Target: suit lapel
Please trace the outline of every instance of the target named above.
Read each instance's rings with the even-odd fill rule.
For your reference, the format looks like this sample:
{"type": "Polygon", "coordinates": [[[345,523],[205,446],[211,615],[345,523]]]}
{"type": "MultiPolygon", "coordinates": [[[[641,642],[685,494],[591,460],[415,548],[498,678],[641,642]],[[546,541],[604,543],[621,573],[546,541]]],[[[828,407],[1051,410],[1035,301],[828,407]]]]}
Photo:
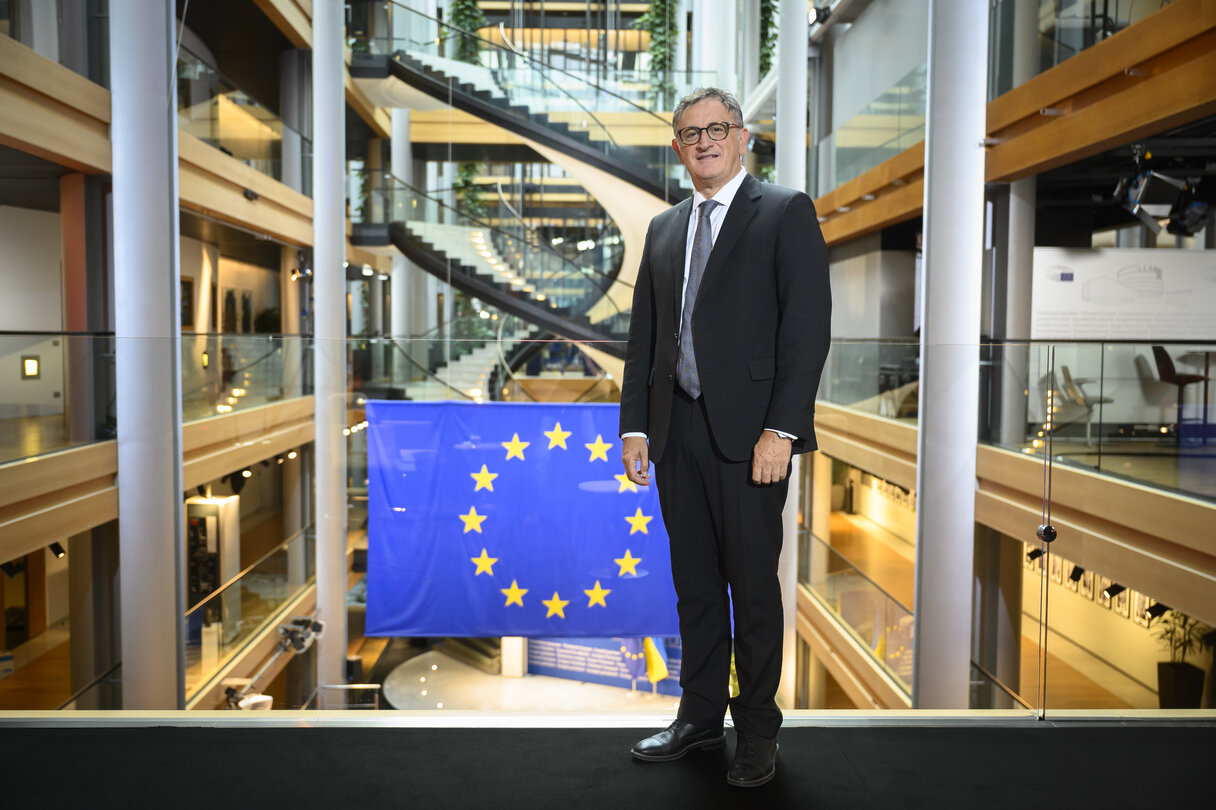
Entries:
{"type": "Polygon", "coordinates": [[[678,211],[672,219],[672,227],[676,231],[670,234],[667,242],[670,246],[669,263],[671,279],[673,321],[677,326],[681,321],[681,306],[682,302],[688,226],[692,203],[691,197],[678,204],[678,211]]]}
{"type": "Polygon", "coordinates": [[[758,210],[756,202],[761,196],[761,183],[749,174],[743,181],[728,211],[707,262],[698,295],[698,300],[710,289],[721,274],[728,256],[758,210]]]}

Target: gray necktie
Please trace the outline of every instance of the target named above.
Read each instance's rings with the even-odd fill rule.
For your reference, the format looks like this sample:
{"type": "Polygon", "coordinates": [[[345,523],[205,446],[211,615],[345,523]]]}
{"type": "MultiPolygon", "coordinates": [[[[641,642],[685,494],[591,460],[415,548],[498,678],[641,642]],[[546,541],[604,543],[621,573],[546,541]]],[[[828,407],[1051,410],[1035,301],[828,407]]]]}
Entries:
{"type": "Polygon", "coordinates": [[[720,203],[713,200],[705,200],[700,204],[698,221],[690,260],[681,321],[676,373],[678,383],[694,400],[702,394],[694,351],[691,321],[697,295],[707,261],[713,246],[712,224],[708,216],[720,203]]]}

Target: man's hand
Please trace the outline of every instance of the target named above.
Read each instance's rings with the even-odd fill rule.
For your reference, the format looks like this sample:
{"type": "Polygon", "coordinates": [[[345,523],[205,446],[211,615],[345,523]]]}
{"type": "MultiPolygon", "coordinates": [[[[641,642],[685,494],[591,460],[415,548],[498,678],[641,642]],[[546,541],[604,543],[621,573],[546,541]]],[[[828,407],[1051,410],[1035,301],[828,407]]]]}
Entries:
{"type": "Polygon", "coordinates": [[[627,478],[634,483],[643,486],[649,486],[650,480],[648,450],[648,444],[645,438],[638,436],[630,436],[623,439],[622,460],[627,478]]]}
{"type": "Polygon", "coordinates": [[[761,485],[778,483],[786,477],[792,450],[792,441],[781,437],[772,431],[764,429],[753,450],[752,467],[752,482],[761,485]]]}

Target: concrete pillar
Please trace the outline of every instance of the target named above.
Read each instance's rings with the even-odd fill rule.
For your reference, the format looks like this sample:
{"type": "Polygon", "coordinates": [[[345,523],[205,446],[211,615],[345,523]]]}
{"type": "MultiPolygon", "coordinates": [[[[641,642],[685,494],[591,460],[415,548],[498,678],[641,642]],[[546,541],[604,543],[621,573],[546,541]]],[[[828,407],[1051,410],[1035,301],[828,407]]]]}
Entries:
{"type": "Polygon", "coordinates": [[[1023,571],[1021,543],[1002,537],[1000,532],[982,527],[977,530],[975,542],[974,638],[972,647],[980,664],[1014,692],[1020,689],[1022,621],[1022,583],[1023,571]]]}
{"type": "Polygon", "coordinates": [[[778,11],[779,23],[777,66],[782,78],[777,89],[776,132],[777,139],[776,166],[777,184],[806,191],[806,132],[808,101],[808,23],[806,3],[801,0],[781,0],[778,11]]]}
{"type": "Polygon", "coordinates": [[[315,327],[315,452],[317,608],[328,629],[317,643],[317,676],[319,685],[343,683],[346,652],[346,443],[342,433],[346,416],[345,340],[345,271],[343,267],[345,236],[343,185],[345,104],[343,51],[344,45],[343,4],[337,0],[317,0],[313,5],[313,69],[312,73],[315,327]]]}
{"type": "Polygon", "coordinates": [[[761,78],[759,74],[760,50],[760,0],[742,0],[739,4],[739,45],[738,49],[739,77],[737,96],[743,103],[748,98],[761,78]]]}
{"type": "Polygon", "coordinates": [[[70,537],[67,543],[69,566],[69,616],[71,688],[73,692],[80,690],[120,659],[118,628],[119,568],[118,523],[113,521],[92,530],[70,537]]]}
{"type": "Polygon", "coordinates": [[[782,706],[794,707],[797,687],[797,635],[796,631],[799,539],[798,505],[801,501],[802,476],[801,471],[802,456],[793,456],[787,498],[782,514],[783,528],[783,543],[778,565],[778,575],[781,587],[784,619],[783,650],[783,668],[776,698],[782,706]]]}
{"type": "Polygon", "coordinates": [[[280,250],[280,323],[282,358],[282,392],[284,397],[297,397],[303,395],[304,363],[304,339],[300,336],[301,326],[301,291],[305,283],[300,266],[300,252],[296,247],[283,245],[280,250]]]}
{"type": "Polygon", "coordinates": [[[282,182],[294,190],[306,193],[303,141],[308,137],[310,116],[310,96],[309,51],[292,49],[280,53],[280,115],[284,124],[282,139],[282,182]]]}
{"type": "MultiPolygon", "coordinates": [[[[1030,339],[1033,254],[1035,236],[1036,178],[1030,177],[1010,183],[1007,209],[1004,329],[999,335],[1006,341],[1002,359],[1000,441],[1007,445],[1020,445],[1025,438],[1027,423],[1028,360],[1029,348],[1025,343],[1030,339]]],[[[1017,0],[1014,9],[1012,70],[1012,86],[1017,87],[1039,72],[1038,0],[1017,0]]]]}
{"type": "Polygon", "coordinates": [[[715,51],[712,63],[717,71],[716,83],[718,87],[728,90],[738,95],[740,91],[738,80],[738,26],[727,22],[733,10],[729,6],[734,5],[723,2],[716,5],[711,22],[715,41],[713,46],[715,51]]]}
{"type": "Polygon", "coordinates": [[[931,0],[929,18],[924,226],[924,293],[922,303],[920,401],[918,425],[917,518],[913,708],[966,708],[968,704],[972,605],[975,466],[979,380],[979,335],[984,224],[984,152],[981,143],[985,134],[987,41],[973,32],[987,30],[987,5],[966,0],[931,0]]]}
{"type": "Polygon", "coordinates": [[[184,589],[182,488],[177,119],[174,73],[174,3],[163,2],[115,3],[110,7],[115,297],[121,304],[116,313],[116,363],[121,582],[121,623],[124,709],[168,710],[184,707],[184,589]]]}

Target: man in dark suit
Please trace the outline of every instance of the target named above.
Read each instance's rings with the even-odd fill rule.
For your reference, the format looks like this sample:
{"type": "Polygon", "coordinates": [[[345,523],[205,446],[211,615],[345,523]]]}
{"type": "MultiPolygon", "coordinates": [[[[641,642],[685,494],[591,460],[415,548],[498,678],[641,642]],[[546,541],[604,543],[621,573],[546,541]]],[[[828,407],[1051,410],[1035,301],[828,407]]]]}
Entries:
{"type": "Polygon", "coordinates": [[[736,752],[726,779],[734,786],[765,784],[775,773],[776,736],[782,717],[775,700],[781,672],[784,622],[778,568],[791,453],[814,451],[813,404],[829,343],[830,295],[826,250],[812,202],[806,194],[759,181],[742,170],[741,159],[748,136],[737,101],[725,91],[705,87],[682,100],[675,109],[673,147],[694,183],[695,195],[652,219],[636,282],[622,390],[620,429],[626,475],[637,484],[649,484],[649,463],[653,460],[664,521],[669,535],[683,651],[680,707],[673,725],[633,746],[632,755],[642,761],[671,761],[696,748],[714,748],[724,744],[723,719],[728,703],[737,733],[736,752]],[[731,605],[734,611],[734,651],[740,694],[730,700],[731,605]]]}

